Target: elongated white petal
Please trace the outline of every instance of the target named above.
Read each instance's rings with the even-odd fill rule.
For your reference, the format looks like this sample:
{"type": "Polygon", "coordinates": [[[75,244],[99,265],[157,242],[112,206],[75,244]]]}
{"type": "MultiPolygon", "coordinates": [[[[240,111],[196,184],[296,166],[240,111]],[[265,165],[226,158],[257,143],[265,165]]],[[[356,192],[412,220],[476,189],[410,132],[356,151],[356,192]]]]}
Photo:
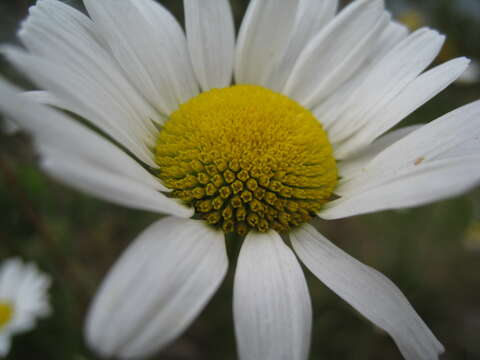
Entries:
{"type": "Polygon", "coordinates": [[[314,108],[313,112],[326,128],[330,127],[334,121],[340,121],[340,116],[348,107],[353,98],[352,95],[363,83],[368,76],[372,73],[376,66],[390,51],[408,36],[408,28],[393,21],[392,20],[379,37],[377,43],[362,67],[358,69],[357,73],[342,85],[324,101],[314,108]]]}
{"type": "Polygon", "coordinates": [[[393,100],[377,111],[376,114],[372,115],[364,127],[353,135],[338,152],[342,157],[342,153],[355,153],[360,149],[366,146],[383,133],[387,131],[435,96],[456,80],[466,69],[470,61],[465,58],[458,58],[445,63],[430,70],[419,76],[413,81],[393,100]]]}
{"type": "Polygon", "coordinates": [[[9,334],[0,334],[0,356],[4,357],[5,356],[9,353],[11,346],[11,335],[9,334]]]}
{"type": "Polygon", "coordinates": [[[342,159],[346,157],[342,152],[341,147],[348,143],[346,140],[360,129],[384,106],[390,102],[406,87],[431,63],[438,53],[445,38],[434,31],[426,29],[421,29],[411,35],[396,46],[376,64],[364,79],[356,86],[354,91],[350,93],[349,98],[339,105],[339,110],[332,112],[328,118],[324,112],[322,119],[334,144],[337,158],[341,154],[342,159]]]}
{"type": "Polygon", "coordinates": [[[478,166],[480,156],[480,155],[452,159],[439,160],[421,165],[418,170],[403,174],[399,174],[398,178],[392,179],[374,188],[363,191],[357,195],[347,196],[329,204],[326,209],[319,214],[322,218],[329,219],[341,218],[384,210],[414,207],[459,195],[471,189],[480,183],[480,170],[478,166]]]}
{"type": "Polygon", "coordinates": [[[195,0],[184,0],[187,40],[191,59],[196,76],[203,90],[205,91],[215,88],[222,88],[226,87],[231,83],[233,68],[235,39],[233,18],[230,6],[228,0],[205,0],[201,1],[195,0]]]}
{"type": "Polygon", "coordinates": [[[158,181],[130,157],[110,142],[62,113],[35,103],[17,89],[3,81],[0,81],[0,111],[18,122],[21,127],[33,134],[36,142],[43,146],[47,146],[52,149],[56,149],[65,156],[74,155],[85,160],[103,167],[156,189],[167,190],[158,181]]]}
{"type": "Polygon", "coordinates": [[[56,97],[51,93],[47,91],[44,91],[40,90],[38,91],[28,91],[23,93],[22,95],[26,97],[30,100],[36,103],[50,106],[55,107],[62,109],[66,109],[67,107],[61,100],[56,97]]]}
{"type": "Polygon", "coordinates": [[[381,60],[384,56],[388,54],[395,46],[403,40],[409,35],[409,31],[407,27],[401,24],[394,21],[391,21],[379,38],[378,40],[377,47],[370,56],[369,62],[374,64],[381,60]]]}
{"type": "Polygon", "coordinates": [[[164,7],[152,0],[126,0],[122,1],[112,0],[83,0],[89,14],[94,21],[95,27],[130,80],[152,105],[165,114],[169,114],[181,104],[198,94],[198,88],[190,61],[185,37],[180,26],[175,19],[164,7]]]}
{"type": "MultiPolygon", "coordinates": [[[[22,25],[19,35],[22,41],[33,54],[65,68],[74,74],[81,73],[82,77],[90,78],[90,83],[96,88],[98,93],[107,93],[115,104],[120,110],[120,114],[110,115],[119,123],[127,114],[129,121],[144,131],[146,135],[154,136],[156,131],[151,120],[160,121],[158,114],[140,95],[130,84],[122,73],[115,60],[106,50],[96,37],[92,21],[83,14],[71,7],[57,0],[43,0],[30,9],[30,15],[22,25]]],[[[104,106],[113,110],[114,106],[105,103],[104,106]]],[[[60,99],[63,94],[59,93],[55,96],[60,99]]],[[[64,105],[70,111],[67,101],[64,105]]]]}
{"type": "Polygon", "coordinates": [[[284,92],[307,107],[314,107],[321,99],[330,94],[359,69],[370,55],[375,46],[379,36],[387,25],[389,18],[383,9],[383,0],[361,0],[353,3],[345,9],[314,38],[301,54],[285,86],[284,92]]]}
{"type": "Polygon", "coordinates": [[[237,265],[234,286],[234,310],[235,326],[238,348],[241,360],[307,360],[310,342],[311,322],[312,315],[310,299],[303,272],[296,258],[277,233],[271,232],[267,234],[248,234],[242,246],[237,265]]]}
{"type": "Polygon", "coordinates": [[[120,258],[100,287],[88,314],[85,330],[88,344],[102,356],[128,359],[145,357],[157,351],[181,334],[200,312],[217,289],[224,277],[228,264],[222,232],[214,231],[202,222],[169,217],[155,223],[142,233],[120,258]]]}
{"type": "Polygon", "coordinates": [[[58,0],[41,0],[35,6],[30,8],[30,15],[23,24],[19,32],[19,36],[29,51],[59,65],[65,66],[74,73],[81,72],[82,76],[87,76],[95,80],[99,90],[111,94],[123,108],[124,112],[130,115],[131,119],[150,130],[155,130],[150,121],[161,121],[158,112],[154,110],[132,86],[125,77],[115,60],[107,51],[103,42],[96,32],[93,22],[84,14],[58,0]]]}
{"type": "Polygon", "coordinates": [[[47,145],[65,155],[74,155],[104,167],[157,189],[166,190],[163,186],[130,157],[111,143],[62,113],[38,104],[30,100],[31,95],[26,95],[4,81],[0,81],[0,111],[18,122],[21,127],[33,134],[36,142],[42,145],[47,145]]]}
{"type": "Polygon", "coordinates": [[[35,103],[2,81],[0,85],[0,111],[18,122],[22,128],[32,133],[38,150],[43,157],[42,164],[47,172],[60,180],[105,199],[121,204],[147,210],[174,214],[180,216],[188,217],[192,214],[190,210],[161,194],[158,190],[167,190],[164,186],[133,159],[118,148],[92,131],[69,118],[64,114],[35,103]]]}
{"type": "Polygon", "coordinates": [[[267,86],[270,75],[274,70],[277,63],[282,57],[288,45],[288,41],[295,22],[295,15],[297,11],[297,1],[287,0],[252,0],[248,8],[239,32],[236,50],[235,73],[235,79],[237,84],[254,84],[267,86]]]}
{"type": "Polygon", "coordinates": [[[117,102],[106,93],[99,90],[91,79],[69,71],[66,67],[47,61],[35,55],[31,55],[17,49],[9,48],[4,51],[9,59],[32,78],[36,83],[56,94],[62,94],[62,101],[67,102],[74,113],[80,114],[111,136],[146,164],[152,167],[158,167],[153,158],[153,154],[149,146],[153,145],[153,140],[131,122],[127,114],[123,113],[117,102]]]}
{"type": "Polygon", "coordinates": [[[60,153],[56,150],[51,150],[45,146],[39,146],[43,156],[41,163],[42,168],[51,176],[79,190],[110,202],[123,206],[160,213],[169,214],[187,218],[193,215],[193,211],[181,204],[157,191],[153,188],[145,185],[127,177],[90,163],[75,156],[66,156],[60,153]]]}
{"type": "MultiPolygon", "coordinates": [[[[364,169],[378,154],[397,141],[422,127],[424,125],[414,125],[402,128],[393,131],[379,138],[370,145],[359,152],[354,157],[348,158],[350,159],[338,163],[338,168],[341,178],[340,183],[348,182],[364,170],[364,169]]],[[[336,189],[336,194],[342,195],[341,187],[336,189]]]]}
{"type": "Polygon", "coordinates": [[[338,190],[342,197],[326,205],[319,215],[323,218],[339,218],[381,210],[416,206],[457,195],[475,186],[480,180],[480,140],[480,102],[477,101],[456,110],[426,125],[388,147],[367,164],[359,175],[340,185],[338,190]]]}
{"type": "Polygon", "coordinates": [[[302,261],[322,282],[346,301],[365,317],[384,330],[392,337],[406,360],[431,360],[438,359],[438,355],[444,351],[443,347],[421,319],[398,288],[385,276],[373,269],[361,263],[338,248],[320,234],[311,226],[307,224],[291,233],[292,244],[296,252],[302,261]]]}
{"type": "Polygon", "coordinates": [[[288,44],[283,55],[278,60],[274,70],[270,74],[265,84],[269,88],[279,92],[283,92],[283,88],[297,61],[299,56],[309,43],[334,17],[338,7],[338,0],[327,0],[323,1],[313,0],[299,0],[295,23],[288,40],[288,44]]]}

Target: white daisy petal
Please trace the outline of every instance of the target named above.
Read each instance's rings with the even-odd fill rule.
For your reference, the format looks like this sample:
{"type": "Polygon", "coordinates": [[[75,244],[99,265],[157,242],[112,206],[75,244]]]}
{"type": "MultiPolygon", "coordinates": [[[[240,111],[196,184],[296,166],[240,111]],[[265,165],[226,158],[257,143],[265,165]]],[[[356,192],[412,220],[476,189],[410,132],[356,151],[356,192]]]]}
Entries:
{"type": "MultiPolygon", "coordinates": [[[[115,61],[96,38],[92,21],[86,16],[70,6],[56,0],[43,0],[30,9],[30,15],[22,25],[19,35],[22,41],[32,53],[59,65],[66,67],[73,73],[81,72],[82,76],[90,78],[99,91],[108,92],[117,105],[122,108],[122,112],[129,115],[130,121],[135,122],[140,126],[145,127],[145,131],[156,132],[151,120],[160,121],[161,119],[156,111],[150,106],[145,101],[129,83],[122,74],[115,61]]],[[[57,97],[62,96],[61,92],[57,97]]]]}
{"type": "Polygon", "coordinates": [[[232,12],[228,0],[205,0],[201,1],[195,0],[184,0],[186,31],[191,60],[198,80],[203,90],[206,91],[215,88],[221,88],[226,87],[231,83],[233,68],[235,39],[235,35],[232,12]]]}
{"type": "Polygon", "coordinates": [[[346,301],[365,317],[384,330],[391,336],[407,360],[429,360],[438,359],[438,355],[444,351],[443,347],[431,332],[396,286],[387,278],[375,270],[361,263],[338,248],[320,234],[311,225],[305,225],[291,233],[292,244],[296,252],[302,261],[322,282],[346,301]]]}
{"type": "Polygon", "coordinates": [[[11,346],[11,336],[8,334],[0,334],[0,357],[4,357],[9,353],[11,346]]]}
{"type": "Polygon", "coordinates": [[[383,0],[361,0],[353,3],[345,9],[312,40],[301,54],[285,86],[284,93],[298,101],[306,107],[313,107],[326,96],[332,93],[346,80],[354,74],[362,66],[364,61],[369,57],[380,35],[389,22],[389,15],[384,11],[383,0]]]}
{"type": "Polygon", "coordinates": [[[21,279],[22,275],[22,261],[18,258],[13,258],[5,261],[1,264],[0,271],[0,297],[5,298],[15,298],[18,289],[17,285],[21,279]]]}
{"type": "Polygon", "coordinates": [[[63,66],[47,61],[37,56],[28,54],[15,48],[4,49],[6,55],[18,67],[27,73],[36,83],[57,95],[62,93],[62,102],[68,102],[69,107],[72,111],[88,119],[124,146],[143,162],[152,167],[158,167],[153,158],[153,154],[148,145],[152,146],[154,141],[152,135],[135,125],[127,114],[122,111],[117,102],[106,93],[98,90],[92,79],[85,77],[78,73],[73,73],[63,66]]]}
{"type": "Polygon", "coordinates": [[[273,231],[267,234],[249,233],[242,246],[237,265],[234,283],[234,314],[237,343],[241,360],[307,360],[310,342],[311,322],[312,316],[310,299],[303,272],[296,258],[277,233],[273,231]]]}
{"type": "Polygon", "coordinates": [[[37,313],[38,315],[45,316],[50,313],[50,309],[48,301],[48,295],[47,291],[51,284],[51,279],[47,276],[39,271],[37,267],[33,264],[28,264],[25,269],[23,279],[15,285],[18,287],[16,306],[17,308],[29,313],[37,313]]]}
{"type": "Polygon", "coordinates": [[[297,11],[298,1],[286,0],[252,0],[248,8],[239,32],[236,50],[235,67],[235,79],[237,84],[254,84],[268,86],[268,80],[278,61],[283,55],[288,45],[288,41],[295,22],[295,15],[297,11]]]}
{"type": "MultiPolygon", "coordinates": [[[[355,156],[348,159],[337,164],[338,166],[339,173],[341,177],[340,183],[348,182],[364,169],[367,164],[382,151],[397,141],[422,127],[424,125],[414,125],[402,128],[401,128],[388,133],[374,141],[372,144],[356,154],[355,156]]],[[[336,189],[336,194],[342,195],[341,187],[336,189]]]]}
{"type": "Polygon", "coordinates": [[[396,46],[408,36],[408,29],[402,25],[396,23],[392,21],[384,30],[379,38],[375,47],[371,52],[366,62],[357,72],[352,78],[347,81],[334,92],[323,102],[313,109],[313,112],[317,118],[323,124],[325,128],[329,128],[339,117],[346,109],[352,99],[352,95],[356,90],[364,82],[366,78],[373,70],[378,63],[396,46]]]}
{"type": "Polygon", "coordinates": [[[26,97],[32,101],[39,104],[48,105],[54,107],[60,108],[65,110],[66,106],[61,100],[56,97],[51,93],[47,91],[43,91],[39,90],[41,91],[28,91],[21,94],[26,97]]]}
{"type": "Polygon", "coordinates": [[[480,155],[432,161],[424,164],[417,170],[399,174],[397,178],[391,179],[384,179],[385,183],[364,191],[356,195],[348,195],[327,205],[325,209],[320,212],[319,216],[325,219],[335,219],[384,210],[407,208],[418,206],[460,195],[476,186],[480,183],[480,169],[477,165],[480,160],[480,155]]]}
{"type": "Polygon", "coordinates": [[[188,208],[181,204],[150,187],[131,179],[113,172],[106,168],[97,166],[75,156],[66,156],[56,150],[51,150],[40,145],[40,149],[43,155],[41,162],[41,166],[45,172],[54,178],[88,194],[93,195],[101,199],[123,206],[165,214],[169,214],[187,218],[193,215],[192,209],[188,208]]]}
{"type": "Polygon", "coordinates": [[[88,342],[97,352],[106,357],[127,358],[145,357],[157,351],[178,336],[196,317],[217,289],[224,277],[228,265],[223,234],[213,230],[202,222],[168,217],[158,222],[147,229],[128,249],[112,269],[100,288],[89,312],[86,325],[86,335],[88,342]]]}
{"type": "Polygon", "coordinates": [[[0,81],[0,109],[8,116],[17,120],[23,128],[33,133],[39,151],[44,157],[42,164],[46,171],[55,177],[85,191],[90,192],[102,198],[118,203],[142,209],[186,217],[191,216],[192,211],[170,199],[157,191],[166,189],[158,180],[144,169],[134,160],[118,148],[92,131],[88,129],[59,112],[34,103],[25,96],[15,94],[15,89],[0,81]]]}
{"type": "Polygon", "coordinates": [[[339,199],[328,203],[318,216],[328,219],[339,218],[381,210],[416,206],[457,195],[475,186],[480,180],[480,167],[478,166],[480,157],[480,102],[474,102],[450,113],[426,125],[390,146],[383,151],[364,167],[360,175],[340,185],[339,192],[343,196],[339,199]]]}
{"type": "Polygon", "coordinates": [[[161,5],[152,0],[127,0],[123,1],[111,0],[84,0],[85,7],[95,23],[95,27],[109,47],[126,75],[130,80],[152,105],[165,114],[169,114],[178,108],[178,106],[198,94],[198,88],[190,61],[185,37],[180,26],[172,15],[161,5]]]}
{"type": "Polygon", "coordinates": [[[88,161],[105,167],[113,172],[117,172],[123,175],[160,190],[167,190],[136,162],[117,147],[94,132],[86,128],[62,113],[30,101],[31,96],[21,92],[17,89],[3,81],[0,81],[0,99],[1,111],[11,118],[16,120],[22,127],[33,134],[37,143],[47,146],[52,149],[56,149],[64,155],[75,155],[88,161]]]}
{"type": "Polygon", "coordinates": [[[122,73],[115,60],[108,52],[95,33],[94,24],[87,16],[70,6],[56,0],[42,0],[30,9],[30,15],[23,24],[18,35],[29,51],[59,65],[67,67],[73,72],[81,72],[83,77],[87,76],[95,80],[96,86],[103,91],[112,95],[123,108],[124,112],[130,114],[132,120],[144,125],[150,130],[154,129],[150,120],[161,121],[159,114],[149,105],[145,101],[131,85],[122,73]]]}
{"type": "Polygon", "coordinates": [[[281,59],[276,66],[274,71],[271,72],[269,78],[266,82],[267,87],[276,91],[282,92],[285,84],[299,56],[304,49],[315,35],[334,18],[338,7],[338,0],[327,0],[323,1],[313,0],[300,0],[298,3],[298,8],[296,16],[295,24],[289,36],[288,45],[281,59]]]}
{"type": "Polygon", "coordinates": [[[391,21],[389,25],[384,29],[384,31],[378,40],[377,47],[370,55],[370,61],[375,63],[382,59],[394,47],[408,36],[409,32],[408,28],[401,24],[394,21],[391,21]]]}
{"type": "Polygon", "coordinates": [[[444,41],[444,37],[434,31],[426,29],[421,29],[411,35],[394,48],[374,66],[372,70],[350,95],[350,98],[341,105],[342,112],[335,112],[336,118],[323,120],[335,148],[335,154],[337,158],[346,158],[348,153],[342,150],[342,146],[348,143],[347,139],[358,131],[376,114],[387,104],[393,100],[403,90],[430,64],[437,55],[444,41]]]}
{"type": "Polygon", "coordinates": [[[456,80],[467,68],[470,61],[465,58],[458,58],[445,63],[430,70],[419,76],[401,91],[395,99],[381,108],[370,118],[363,128],[355,133],[346,143],[336,150],[339,157],[342,157],[342,153],[356,154],[357,150],[366,146],[383,133],[387,131],[435,96],[456,80]]]}

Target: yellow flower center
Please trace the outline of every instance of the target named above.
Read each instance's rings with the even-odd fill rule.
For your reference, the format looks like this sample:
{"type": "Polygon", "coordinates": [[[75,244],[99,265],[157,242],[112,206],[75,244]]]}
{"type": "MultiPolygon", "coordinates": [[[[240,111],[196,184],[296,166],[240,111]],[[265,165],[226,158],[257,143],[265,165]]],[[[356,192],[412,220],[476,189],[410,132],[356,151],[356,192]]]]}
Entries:
{"type": "Polygon", "coordinates": [[[220,227],[225,233],[234,232],[244,236],[250,229],[265,232],[272,229],[282,233],[310,220],[331,197],[338,178],[336,164],[328,138],[320,123],[308,110],[289,98],[260,86],[238,85],[222,89],[215,89],[201,94],[182,105],[172,114],[160,132],[156,148],[156,161],[160,168],[158,175],[165,185],[173,190],[171,195],[182,200],[197,211],[195,217],[203,219],[212,225],[220,227]]]}
{"type": "Polygon", "coordinates": [[[0,330],[5,327],[9,323],[12,318],[13,314],[13,307],[10,303],[6,302],[1,302],[0,300],[0,330]]]}

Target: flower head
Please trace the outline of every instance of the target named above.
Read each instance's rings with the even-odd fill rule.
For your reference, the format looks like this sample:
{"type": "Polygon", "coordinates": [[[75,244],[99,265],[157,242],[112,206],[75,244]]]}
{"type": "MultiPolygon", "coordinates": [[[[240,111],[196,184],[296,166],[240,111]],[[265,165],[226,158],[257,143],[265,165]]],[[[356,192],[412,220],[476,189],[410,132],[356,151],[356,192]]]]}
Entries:
{"type": "Polygon", "coordinates": [[[459,194],[475,186],[480,178],[480,102],[472,103],[426,125],[388,131],[455,80],[469,64],[463,57],[425,71],[439,52],[445,37],[425,27],[409,35],[406,28],[392,21],[381,0],[357,0],[338,12],[337,0],[252,0],[236,38],[228,0],[184,0],[186,34],[169,12],[153,0],[84,0],[88,17],[56,0],[39,0],[18,35],[29,51],[8,48],[5,55],[45,90],[20,95],[7,84],[0,85],[0,109],[33,134],[45,171],[77,188],[122,205],[169,215],[146,229],[121,257],[101,286],[88,315],[85,334],[89,345],[104,357],[139,358],[154,353],[180,335],[204,307],[222,281],[228,266],[224,234],[236,233],[243,242],[236,267],[233,304],[238,347],[241,360],[306,360],[309,351],[312,311],[305,277],[294,253],[325,284],[376,325],[390,334],[406,359],[436,359],[444,349],[398,289],[387,278],[341,251],[307,223],[313,218],[336,219],[380,210],[412,207],[459,194]],[[96,133],[52,107],[77,114],[97,129],[96,133]]]}
{"type": "Polygon", "coordinates": [[[17,258],[3,261],[0,266],[0,356],[6,356],[10,349],[12,336],[28,331],[34,328],[37,319],[49,315],[50,311],[50,307],[48,297],[48,289],[50,285],[50,278],[38,270],[34,264],[25,264],[17,258]]]}

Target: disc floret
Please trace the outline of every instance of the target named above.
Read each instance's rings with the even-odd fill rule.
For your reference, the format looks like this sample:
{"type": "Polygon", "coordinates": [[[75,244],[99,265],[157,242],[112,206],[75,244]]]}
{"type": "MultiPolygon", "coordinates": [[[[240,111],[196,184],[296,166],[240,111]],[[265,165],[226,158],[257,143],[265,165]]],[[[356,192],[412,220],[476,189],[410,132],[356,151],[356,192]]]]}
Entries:
{"type": "Polygon", "coordinates": [[[182,105],[170,117],[159,134],[156,150],[156,160],[160,168],[158,175],[165,185],[172,190],[171,196],[178,198],[195,209],[196,217],[203,219],[209,224],[220,227],[225,233],[234,232],[244,236],[250,230],[265,232],[271,229],[284,233],[292,228],[310,220],[331,197],[337,182],[337,170],[331,144],[319,121],[306,109],[287,97],[259,86],[247,85],[238,85],[227,88],[211,90],[201,94],[182,105]]]}
{"type": "Polygon", "coordinates": [[[0,301],[0,330],[5,327],[9,324],[13,316],[13,312],[14,312],[13,306],[10,302],[0,301]]]}

